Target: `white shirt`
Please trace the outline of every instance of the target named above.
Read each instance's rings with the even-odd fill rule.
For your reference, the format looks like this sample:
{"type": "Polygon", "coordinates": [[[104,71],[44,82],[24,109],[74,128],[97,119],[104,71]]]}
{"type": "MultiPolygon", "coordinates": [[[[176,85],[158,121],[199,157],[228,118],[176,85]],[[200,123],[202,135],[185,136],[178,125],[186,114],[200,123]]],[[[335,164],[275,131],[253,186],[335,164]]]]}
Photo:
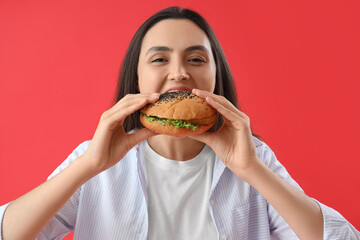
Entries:
{"type": "Polygon", "coordinates": [[[214,240],[218,239],[216,226],[210,214],[210,210],[209,197],[215,160],[215,156],[210,148],[205,145],[201,152],[195,158],[185,161],[181,161],[171,160],[163,157],[152,150],[147,141],[143,141],[142,145],[144,153],[146,187],[148,194],[148,211],[149,221],[148,240],[156,240],[163,239],[180,240],[184,239],[191,240],[197,240],[201,239],[214,240]]]}
{"type": "MultiPolygon", "coordinates": [[[[99,174],[81,186],[78,190],[46,226],[37,239],[60,239],[74,230],[74,240],[102,240],[123,239],[146,240],[148,233],[149,225],[147,203],[148,196],[144,168],[143,150],[140,143],[129,151],[121,161],[111,168],[99,174]]],[[[244,240],[249,239],[282,239],[286,240],[298,239],[288,225],[262,195],[248,184],[240,179],[227,168],[220,159],[215,156],[215,160],[209,202],[211,206],[210,213],[214,220],[220,239],[244,240]]],[[[324,222],[324,239],[360,240],[360,233],[336,211],[318,202],[323,214],[324,222]]],[[[261,141],[254,138],[257,155],[273,172],[294,186],[298,186],[279,162],[269,147],[261,141]]],[[[51,174],[50,178],[59,173],[78,157],[85,153],[89,145],[90,140],[79,145],[69,157],[51,174]]],[[[8,204],[0,207],[0,226],[2,221],[4,212],[8,204]]]]}

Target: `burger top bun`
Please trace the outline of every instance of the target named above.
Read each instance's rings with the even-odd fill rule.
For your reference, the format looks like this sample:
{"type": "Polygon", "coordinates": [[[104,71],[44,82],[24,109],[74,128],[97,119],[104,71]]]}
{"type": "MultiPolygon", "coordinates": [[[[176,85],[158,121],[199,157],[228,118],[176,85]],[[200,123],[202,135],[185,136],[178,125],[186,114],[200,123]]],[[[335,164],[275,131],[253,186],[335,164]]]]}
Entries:
{"type": "Polygon", "coordinates": [[[140,111],[149,116],[155,116],[160,118],[188,120],[197,119],[207,118],[217,114],[217,111],[212,107],[203,99],[195,95],[188,91],[174,91],[161,94],[158,101],[152,104],[146,106],[140,111]]]}

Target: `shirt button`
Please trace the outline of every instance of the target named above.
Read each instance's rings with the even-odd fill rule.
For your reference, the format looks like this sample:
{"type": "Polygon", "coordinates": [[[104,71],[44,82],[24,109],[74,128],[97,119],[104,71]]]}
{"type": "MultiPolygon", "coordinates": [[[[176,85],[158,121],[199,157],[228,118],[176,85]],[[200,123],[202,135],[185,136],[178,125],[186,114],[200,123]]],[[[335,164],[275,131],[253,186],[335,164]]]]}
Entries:
{"type": "Polygon", "coordinates": [[[222,235],[221,238],[221,240],[226,240],[227,239],[226,235],[222,235]]]}
{"type": "Polygon", "coordinates": [[[210,200],[210,203],[213,207],[215,203],[215,201],[214,200],[210,200]]]}

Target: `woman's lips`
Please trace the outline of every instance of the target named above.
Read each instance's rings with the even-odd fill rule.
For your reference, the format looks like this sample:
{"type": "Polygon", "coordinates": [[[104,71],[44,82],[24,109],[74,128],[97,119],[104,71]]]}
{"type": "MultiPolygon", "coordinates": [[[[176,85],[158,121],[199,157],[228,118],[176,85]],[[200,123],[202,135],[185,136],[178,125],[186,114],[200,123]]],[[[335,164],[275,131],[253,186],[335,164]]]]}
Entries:
{"type": "Polygon", "coordinates": [[[173,87],[167,90],[165,93],[173,91],[187,91],[191,92],[193,90],[190,88],[182,86],[177,86],[179,87],[173,87]]]}

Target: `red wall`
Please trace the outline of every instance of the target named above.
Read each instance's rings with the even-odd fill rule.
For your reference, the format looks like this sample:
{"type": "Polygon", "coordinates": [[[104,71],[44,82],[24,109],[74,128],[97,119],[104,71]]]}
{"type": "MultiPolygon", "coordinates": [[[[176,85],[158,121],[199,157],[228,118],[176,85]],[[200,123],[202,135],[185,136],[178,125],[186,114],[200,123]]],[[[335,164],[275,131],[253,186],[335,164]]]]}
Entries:
{"type": "Polygon", "coordinates": [[[207,0],[195,1],[129,1],[125,2],[112,0],[100,1],[77,0],[49,1],[21,1],[1,0],[0,5],[0,137],[0,205],[18,197],[43,182],[79,143],[92,137],[101,113],[111,106],[121,61],[131,37],[142,22],[152,14],[166,6],[177,5],[193,8],[202,14],[213,27],[224,49],[233,71],[242,108],[251,118],[254,129],[274,151],[296,181],[300,184],[307,194],[336,209],[360,230],[360,208],[358,204],[360,195],[359,158],[357,154],[359,150],[360,120],[359,106],[360,100],[360,49],[359,2],[350,0],[340,1],[224,1],[211,3],[207,0]]]}

